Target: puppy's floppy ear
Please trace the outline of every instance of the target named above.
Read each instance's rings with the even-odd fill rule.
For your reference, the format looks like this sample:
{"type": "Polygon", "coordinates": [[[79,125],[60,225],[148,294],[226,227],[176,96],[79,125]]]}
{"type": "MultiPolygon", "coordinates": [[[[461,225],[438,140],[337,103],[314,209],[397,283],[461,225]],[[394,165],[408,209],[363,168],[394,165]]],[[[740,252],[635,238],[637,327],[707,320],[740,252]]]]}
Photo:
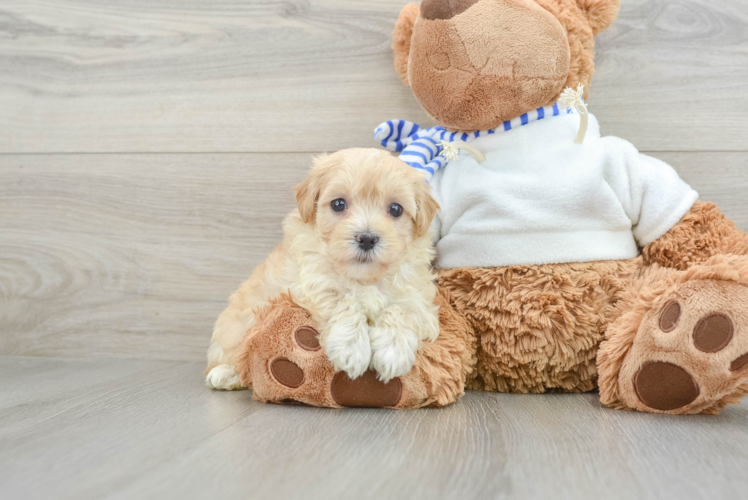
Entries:
{"type": "Polygon", "coordinates": [[[414,25],[420,11],[419,4],[412,3],[405,6],[402,10],[397,21],[393,35],[392,47],[394,52],[395,67],[399,76],[405,85],[409,87],[408,72],[408,62],[410,51],[414,25]]]}
{"type": "Polygon", "coordinates": [[[327,155],[316,158],[315,164],[310,171],[305,180],[294,188],[295,198],[300,215],[303,221],[308,224],[314,221],[316,214],[317,202],[321,193],[323,184],[323,174],[326,169],[327,155]]]}
{"type": "Polygon", "coordinates": [[[438,204],[431,194],[431,190],[429,185],[425,181],[421,180],[416,186],[416,198],[417,212],[415,216],[415,228],[418,237],[423,236],[429,229],[437,213],[440,208],[438,204]]]}
{"type": "Polygon", "coordinates": [[[617,16],[620,8],[620,0],[576,0],[579,6],[586,15],[590,23],[594,35],[597,35],[604,30],[607,29],[617,16]]]}

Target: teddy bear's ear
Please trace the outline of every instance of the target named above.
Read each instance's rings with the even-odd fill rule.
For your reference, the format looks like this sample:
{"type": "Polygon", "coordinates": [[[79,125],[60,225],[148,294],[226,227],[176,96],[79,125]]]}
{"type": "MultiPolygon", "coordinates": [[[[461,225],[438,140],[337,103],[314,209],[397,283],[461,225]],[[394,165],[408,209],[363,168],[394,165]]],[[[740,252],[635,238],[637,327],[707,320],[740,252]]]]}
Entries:
{"type": "Polygon", "coordinates": [[[618,15],[620,4],[620,0],[577,0],[578,5],[587,16],[594,34],[596,35],[608,28],[618,15]]]}
{"type": "Polygon", "coordinates": [[[392,47],[394,52],[395,67],[401,79],[406,86],[409,86],[408,75],[408,62],[414,25],[420,10],[419,4],[412,3],[405,6],[402,10],[397,21],[393,35],[392,47]]]}

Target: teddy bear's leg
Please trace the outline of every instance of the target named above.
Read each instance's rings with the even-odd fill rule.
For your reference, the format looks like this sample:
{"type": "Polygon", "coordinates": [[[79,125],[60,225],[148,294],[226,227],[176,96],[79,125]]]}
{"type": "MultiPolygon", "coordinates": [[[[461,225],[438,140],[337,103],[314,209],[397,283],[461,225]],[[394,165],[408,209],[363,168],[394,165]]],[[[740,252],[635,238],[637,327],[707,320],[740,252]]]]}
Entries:
{"type": "Polygon", "coordinates": [[[478,339],[477,367],[468,379],[467,388],[473,390],[524,393],[540,393],[548,391],[580,392],[594,390],[597,386],[597,350],[618,297],[628,284],[630,275],[641,267],[641,258],[631,260],[534,266],[519,266],[495,268],[463,268],[440,270],[438,282],[442,291],[449,291],[454,308],[466,318],[478,339]]]}
{"type": "Polygon", "coordinates": [[[745,273],[748,268],[748,236],[733,225],[714,204],[698,202],[667,234],[643,249],[644,267],[640,275],[631,282],[624,299],[619,302],[616,314],[601,345],[598,360],[600,393],[603,403],[616,407],[675,413],[716,412],[728,402],[737,402],[747,389],[745,385],[748,348],[745,315],[748,308],[745,273]],[[666,378],[669,382],[655,383],[666,378]]]}
{"type": "Polygon", "coordinates": [[[642,270],[642,274],[633,279],[618,305],[621,314],[609,325],[598,354],[599,386],[602,403],[615,408],[675,414],[716,413],[728,403],[736,403],[748,390],[748,276],[748,257],[739,255],[717,255],[684,271],[653,266],[642,270]]]}
{"type": "Polygon", "coordinates": [[[256,325],[247,335],[240,349],[236,368],[242,379],[243,384],[253,389],[255,399],[275,403],[298,403],[327,407],[374,407],[417,408],[427,406],[444,406],[456,401],[464,392],[464,382],[475,363],[475,343],[464,320],[455,313],[444,296],[439,294],[437,301],[440,306],[440,335],[435,342],[426,342],[417,353],[415,366],[408,374],[392,379],[386,384],[377,379],[375,372],[370,370],[352,381],[344,372],[336,372],[319,343],[316,326],[308,312],[294,303],[288,295],[279,298],[257,313],[256,325]]]}

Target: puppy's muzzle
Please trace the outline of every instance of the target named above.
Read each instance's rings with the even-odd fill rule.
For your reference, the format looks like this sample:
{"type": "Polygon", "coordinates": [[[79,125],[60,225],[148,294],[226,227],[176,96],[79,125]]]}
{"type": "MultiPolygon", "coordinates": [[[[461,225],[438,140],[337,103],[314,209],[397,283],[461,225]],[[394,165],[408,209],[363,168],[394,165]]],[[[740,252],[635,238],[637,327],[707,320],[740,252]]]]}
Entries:
{"type": "Polygon", "coordinates": [[[356,236],[356,240],[358,244],[359,248],[365,251],[369,251],[373,249],[379,241],[379,237],[371,233],[363,233],[356,236]]]}

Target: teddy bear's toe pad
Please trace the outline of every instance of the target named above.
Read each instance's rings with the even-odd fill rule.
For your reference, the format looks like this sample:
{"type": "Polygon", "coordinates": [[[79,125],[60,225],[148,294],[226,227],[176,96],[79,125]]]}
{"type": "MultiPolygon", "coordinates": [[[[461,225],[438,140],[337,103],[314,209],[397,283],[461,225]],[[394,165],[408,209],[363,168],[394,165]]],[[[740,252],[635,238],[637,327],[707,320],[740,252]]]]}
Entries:
{"type": "Polygon", "coordinates": [[[701,351],[707,353],[714,353],[722,350],[729,344],[733,336],[734,328],[732,321],[727,315],[719,313],[714,313],[703,318],[697,323],[693,333],[693,339],[695,347],[701,351]]]}
{"type": "Polygon", "coordinates": [[[321,347],[318,336],[319,336],[318,332],[314,328],[307,326],[301,326],[295,330],[295,339],[297,344],[303,349],[307,351],[318,351],[321,347]]]}
{"type": "Polygon", "coordinates": [[[304,372],[297,364],[286,358],[278,358],[270,362],[270,371],[277,382],[284,386],[291,388],[298,388],[304,383],[304,372]]]}
{"type": "Polygon", "coordinates": [[[680,304],[676,301],[671,301],[663,310],[663,312],[660,317],[660,329],[666,333],[674,330],[677,326],[681,316],[681,309],[680,304]]]}
{"type": "Polygon", "coordinates": [[[739,370],[745,366],[748,365],[748,353],[747,353],[743,355],[734,360],[731,364],[730,369],[731,371],[735,371],[739,370]]]}

